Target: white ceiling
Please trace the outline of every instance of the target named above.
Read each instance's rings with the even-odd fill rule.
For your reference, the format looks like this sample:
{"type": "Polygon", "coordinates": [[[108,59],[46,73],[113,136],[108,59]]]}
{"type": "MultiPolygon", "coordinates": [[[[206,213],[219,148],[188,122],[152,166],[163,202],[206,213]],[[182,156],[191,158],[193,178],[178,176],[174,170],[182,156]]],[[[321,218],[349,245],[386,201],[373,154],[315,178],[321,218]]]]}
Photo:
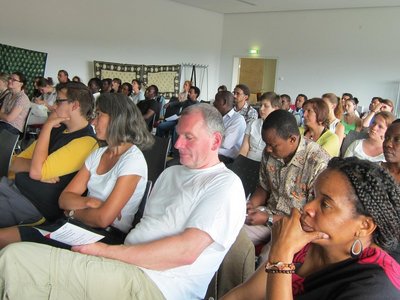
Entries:
{"type": "Polygon", "coordinates": [[[400,6],[400,0],[169,0],[176,2],[195,7],[219,13],[223,13],[227,14],[232,13],[242,13],[265,12],[290,11],[312,10],[327,9],[371,8],[380,7],[389,7],[400,6]]]}

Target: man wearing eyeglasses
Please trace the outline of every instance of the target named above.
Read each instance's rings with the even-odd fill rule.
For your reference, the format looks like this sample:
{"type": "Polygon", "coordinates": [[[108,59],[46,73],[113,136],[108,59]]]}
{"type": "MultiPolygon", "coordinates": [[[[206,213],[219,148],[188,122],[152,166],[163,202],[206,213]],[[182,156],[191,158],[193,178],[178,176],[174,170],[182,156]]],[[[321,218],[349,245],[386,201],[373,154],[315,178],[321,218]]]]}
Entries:
{"type": "Polygon", "coordinates": [[[246,124],[248,124],[251,120],[255,120],[258,119],[258,112],[252,107],[248,104],[247,100],[249,99],[250,95],[250,89],[244,84],[237,84],[233,92],[234,97],[235,111],[239,113],[245,118],[246,124]]]}
{"type": "Polygon", "coordinates": [[[89,154],[98,147],[93,130],[87,119],[93,112],[93,97],[89,89],[80,83],[69,83],[57,85],[56,109],[49,117],[43,126],[38,139],[17,157],[10,168],[16,174],[14,182],[9,182],[5,177],[0,180],[0,228],[21,224],[31,224],[42,222],[46,219],[51,221],[59,217],[62,213],[58,206],[59,195],[83,164],[89,154]]]}

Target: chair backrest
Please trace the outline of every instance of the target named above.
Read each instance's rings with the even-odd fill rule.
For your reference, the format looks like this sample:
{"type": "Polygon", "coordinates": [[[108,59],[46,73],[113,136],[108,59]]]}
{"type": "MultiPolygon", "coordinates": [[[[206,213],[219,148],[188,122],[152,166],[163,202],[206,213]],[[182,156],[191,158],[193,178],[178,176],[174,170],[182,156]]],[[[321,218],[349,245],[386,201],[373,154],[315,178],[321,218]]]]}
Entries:
{"type": "Polygon", "coordinates": [[[146,160],[148,168],[148,179],[155,182],[158,177],[162,172],[165,169],[167,156],[171,141],[170,137],[166,138],[155,136],[155,142],[151,148],[146,150],[142,151],[146,160]]]}
{"type": "Polygon", "coordinates": [[[27,116],[25,120],[24,127],[23,126],[23,131],[20,135],[20,136],[19,140],[21,140],[25,139],[27,130],[28,124],[29,121],[32,116],[31,112],[32,108],[29,108],[27,116]]]}
{"type": "Polygon", "coordinates": [[[0,177],[9,175],[8,174],[9,168],[12,156],[18,140],[20,135],[14,134],[5,129],[1,131],[0,132],[0,177]]]}
{"type": "Polygon", "coordinates": [[[135,215],[132,224],[132,228],[134,228],[140,221],[143,215],[146,203],[150,193],[152,186],[152,181],[150,180],[148,180],[146,184],[146,188],[140,204],[138,210],[135,215]]]}
{"type": "Polygon", "coordinates": [[[227,253],[218,270],[209,284],[205,299],[219,299],[229,291],[240,284],[244,282],[254,273],[255,267],[255,254],[254,245],[243,228],[242,227],[235,241],[227,253]]]}
{"type": "Polygon", "coordinates": [[[248,158],[240,154],[231,164],[227,164],[227,167],[233,171],[241,179],[246,195],[254,192],[259,181],[259,176],[260,162],[248,158]]]}

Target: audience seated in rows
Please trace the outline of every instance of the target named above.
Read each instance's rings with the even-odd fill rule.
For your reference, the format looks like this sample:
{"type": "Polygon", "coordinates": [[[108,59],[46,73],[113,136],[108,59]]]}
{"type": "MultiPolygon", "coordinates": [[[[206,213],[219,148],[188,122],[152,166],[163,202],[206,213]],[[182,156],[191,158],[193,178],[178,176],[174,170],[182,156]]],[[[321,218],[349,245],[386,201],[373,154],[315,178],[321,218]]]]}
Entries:
{"type": "Polygon", "coordinates": [[[387,169],[389,173],[393,176],[396,182],[400,185],[400,119],[397,119],[389,126],[385,133],[385,137],[383,143],[383,150],[386,162],[382,162],[381,165],[383,168],[387,169]]]}
{"type": "Polygon", "coordinates": [[[88,156],[98,145],[92,127],[88,121],[88,117],[92,115],[93,107],[93,96],[83,83],[70,83],[57,85],[57,92],[56,109],[49,117],[43,126],[38,139],[17,157],[11,165],[11,169],[16,175],[15,182],[9,182],[4,176],[1,180],[0,197],[0,227],[6,227],[21,224],[35,223],[45,218],[50,221],[59,217],[62,213],[58,206],[58,199],[61,192],[81,167],[88,156]]]}
{"type": "MultiPolygon", "coordinates": [[[[140,112],[130,99],[122,94],[107,93],[100,96],[96,104],[96,117],[93,122],[97,138],[102,141],[106,141],[107,146],[98,149],[91,153],[80,170],[60,195],[59,202],[60,208],[64,210],[65,215],[93,228],[101,228],[106,230],[96,231],[106,236],[102,241],[108,244],[122,244],[126,235],[132,227],[132,223],[146,188],[147,178],[147,165],[144,157],[139,148],[146,148],[151,146],[154,139],[147,129],[140,112]],[[82,196],[87,189],[87,196],[82,196]]],[[[0,248],[14,242],[25,241],[37,242],[69,249],[68,245],[43,236],[37,228],[28,226],[15,226],[7,228],[0,229],[0,248]]],[[[66,218],[60,218],[53,224],[39,226],[40,230],[52,231],[60,227],[66,222],[66,218]]]]}
{"type": "Polygon", "coordinates": [[[329,129],[329,120],[328,122],[329,109],[328,105],[320,98],[313,98],[306,101],[303,106],[304,112],[304,131],[302,133],[304,136],[314,141],[318,144],[332,157],[339,156],[339,152],[340,148],[339,139],[337,135],[329,129]]]}
{"type": "Polygon", "coordinates": [[[285,216],[273,229],[272,245],[267,264],[262,265],[249,280],[226,295],[223,300],[274,299],[399,299],[399,265],[386,251],[392,250],[398,245],[400,234],[400,189],[389,174],[373,163],[352,158],[345,159],[333,158],[329,163],[328,168],[319,175],[315,182],[315,197],[300,210],[294,208],[290,217],[285,216]]]}
{"type": "Polygon", "coordinates": [[[348,157],[355,156],[361,159],[365,159],[374,162],[381,162],[385,160],[383,152],[383,143],[386,131],[388,127],[393,121],[395,118],[392,113],[383,111],[375,115],[375,116],[369,128],[368,137],[364,139],[355,140],[347,149],[344,157],[348,157]]]}
{"type": "Polygon", "coordinates": [[[271,112],[281,108],[281,101],[279,95],[273,92],[267,92],[260,96],[260,106],[259,110],[260,118],[250,121],[247,125],[244,137],[239,153],[240,154],[249,158],[257,161],[261,161],[262,153],[264,151],[265,145],[261,133],[262,126],[265,119],[271,112]]]}
{"type": "Polygon", "coordinates": [[[219,150],[220,160],[226,163],[232,162],[238,156],[241,144],[243,140],[244,134],[246,128],[246,124],[245,120],[242,115],[234,110],[234,97],[231,92],[226,91],[224,92],[218,92],[215,97],[214,105],[221,114],[223,118],[223,120],[225,131],[225,136],[223,141],[219,150]]]}
{"type": "Polygon", "coordinates": [[[11,92],[8,88],[8,84],[9,76],[7,73],[0,72],[0,109],[3,104],[4,100],[9,97],[11,97],[11,92]]]}
{"type": "Polygon", "coordinates": [[[26,78],[21,72],[15,72],[10,75],[8,82],[8,88],[11,92],[11,96],[6,98],[3,103],[0,110],[0,130],[7,130],[12,133],[18,135],[24,131],[24,127],[28,114],[30,107],[30,102],[28,97],[25,93],[24,90],[27,83],[26,78]]]}
{"type": "MultiPolygon", "coordinates": [[[[289,215],[293,207],[301,209],[307,201],[311,200],[314,181],[316,177],[326,166],[330,158],[326,151],[321,148],[318,144],[301,136],[295,118],[290,112],[283,110],[277,110],[269,114],[263,123],[262,132],[263,139],[266,145],[261,162],[260,171],[260,180],[259,185],[247,204],[247,215],[245,228],[250,238],[255,245],[264,244],[268,242],[270,238],[272,225],[284,216],[289,215]]],[[[261,260],[267,259],[268,247],[265,247],[261,255],[261,260]]]]}
{"type": "Polygon", "coordinates": [[[328,105],[329,111],[328,115],[329,129],[331,131],[337,135],[339,139],[339,145],[341,145],[345,136],[344,131],[344,126],[340,121],[342,117],[343,112],[342,111],[342,107],[339,103],[339,98],[333,93],[326,93],[322,95],[322,100],[328,105]]]}
{"type": "Polygon", "coordinates": [[[59,298],[122,299],[135,295],[138,299],[203,299],[209,283],[225,255],[237,237],[245,218],[245,198],[240,179],[218,161],[218,149],[222,142],[224,129],[221,114],[209,104],[200,104],[188,107],[183,112],[177,126],[178,139],[175,146],[180,152],[181,166],[174,166],[165,170],[157,181],[148,200],[142,221],[128,234],[124,245],[108,245],[101,243],[72,247],[75,252],[32,243],[14,243],[3,250],[0,259],[0,294],[13,298],[25,298],[29,297],[46,298],[56,294],[59,298]],[[19,285],[24,282],[24,289],[19,285]]]}
{"type": "Polygon", "coordinates": [[[234,100],[234,107],[235,111],[241,114],[244,118],[247,124],[252,120],[254,120],[258,118],[258,113],[253,107],[248,104],[248,100],[250,96],[250,90],[247,85],[241,84],[237,84],[233,92],[234,100]]]}

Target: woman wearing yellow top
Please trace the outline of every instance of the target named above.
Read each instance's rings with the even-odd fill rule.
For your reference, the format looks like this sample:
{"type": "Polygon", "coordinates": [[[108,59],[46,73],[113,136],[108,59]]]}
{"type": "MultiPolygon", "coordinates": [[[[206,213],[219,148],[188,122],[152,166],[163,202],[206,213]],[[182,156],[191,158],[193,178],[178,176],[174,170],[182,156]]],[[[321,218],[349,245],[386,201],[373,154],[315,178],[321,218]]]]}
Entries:
{"type": "Polygon", "coordinates": [[[308,100],[303,104],[304,116],[304,136],[312,140],[313,140],[326,150],[331,157],[337,156],[339,155],[340,145],[338,136],[334,133],[328,129],[329,124],[328,123],[329,107],[322,99],[318,98],[313,98],[308,100]]]}

